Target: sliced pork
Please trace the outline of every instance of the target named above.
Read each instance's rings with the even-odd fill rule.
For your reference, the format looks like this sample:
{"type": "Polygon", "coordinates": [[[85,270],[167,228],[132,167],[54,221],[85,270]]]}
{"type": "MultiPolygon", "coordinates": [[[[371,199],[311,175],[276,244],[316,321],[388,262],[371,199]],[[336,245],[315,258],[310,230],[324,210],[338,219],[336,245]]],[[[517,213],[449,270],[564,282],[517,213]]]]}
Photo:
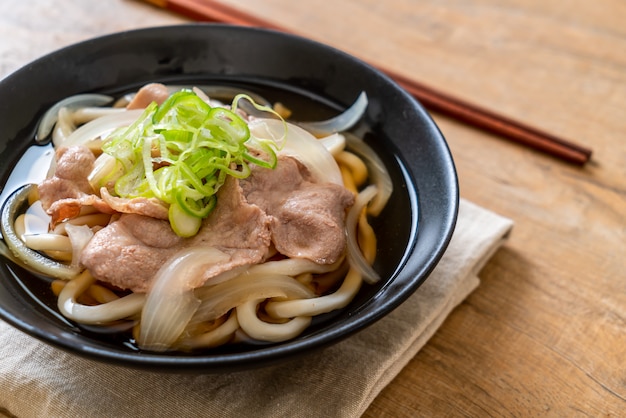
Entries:
{"type": "Polygon", "coordinates": [[[168,88],[164,85],[159,83],[151,83],[141,87],[126,107],[128,109],[144,109],[153,102],[161,105],[170,95],[168,88]]]}
{"type": "Polygon", "coordinates": [[[104,213],[114,213],[112,209],[96,195],[87,179],[93,168],[95,158],[93,154],[87,147],[75,146],[68,148],[61,148],[55,153],[56,165],[54,175],[38,185],[38,190],[43,209],[51,216],[51,222],[52,226],[67,219],[73,218],[79,215],[82,206],[92,206],[104,213]]]}
{"type": "Polygon", "coordinates": [[[75,146],[77,147],[61,148],[55,154],[56,164],[54,175],[41,183],[38,188],[42,206],[45,210],[49,209],[54,202],[68,198],[78,198],[86,194],[93,194],[93,190],[87,179],[93,168],[95,157],[91,151],[85,147],[75,146]]]}
{"type": "Polygon", "coordinates": [[[346,209],[354,204],[354,195],[343,187],[330,183],[318,183],[303,164],[291,157],[280,157],[277,166],[274,170],[255,167],[250,177],[240,181],[248,202],[260,206],[272,219],[270,228],[274,245],[279,252],[290,257],[306,258],[321,264],[331,264],[338,260],[343,253],[346,245],[345,224],[346,209]]]}
{"type": "Polygon", "coordinates": [[[80,146],[75,146],[68,148],[62,148],[56,154],[56,168],[53,176],[39,184],[38,189],[42,206],[51,217],[51,222],[53,226],[60,222],[79,216],[82,206],[92,206],[100,212],[111,214],[116,213],[133,213],[164,220],[168,220],[168,207],[157,198],[138,198],[128,199],[111,196],[105,187],[100,190],[101,196],[96,195],[88,180],[89,175],[93,169],[95,158],[92,152],[88,148],[80,146]]]}
{"type": "Polygon", "coordinates": [[[329,183],[318,183],[301,163],[290,157],[281,157],[275,170],[253,167],[251,177],[241,181],[230,177],[220,189],[215,210],[204,220],[198,235],[187,239],[180,238],[172,230],[167,219],[167,207],[155,199],[123,199],[112,196],[105,190],[101,190],[102,198],[93,193],[87,179],[93,165],[93,154],[87,148],[73,147],[59,152],[55,176],[43,182],[39,188],[42,201],[55,222],[77,216],[82,205],[90,205],[105,213],[121,213],[111,224],[97,232],[83,251],[80,262],[98,279],[118,287],[138,292],[146,292],[161,265],[180,250],[192,246],[212,246],[231,256],[225,262],[207,266],[207,272],[192,285],[198,286],[220,273],[242,265],[260,263],[267,257],[271,243],[282,254],[291,257],[307,258],[318,263],[334,263],[344,254],[346,243],[344,225],[346,209],[354,203],[354,196],[343,187],[329,183]]]}
{"type": "Polygon", "coordinates": [[[133,214],[121,215],[118,219],[96,233],[83,250],[80,261],[91,273],[96,279],[106,282],[123,289],[128,289],[138,292],[146,292],[150,281],[164,261],[174,254],[181,242],[178,236],[172,232],[168,222],[144,216],[133,214]]]}
{"type": "Polygon", "coordinates": [[[164,220],[168,220],[168,206],[160,200],[156,198],[145,198],[141,197],[129,199],[130,198],[121,198],[113,196],[109,193],[107,189],[103,187],[100,191],[101,198],[111,209],[119,213],[138,214],[158,219],[164,220]]]}
{"type": "Polygon", "coordinates": [[[229,255],[229,259],[221,263],[208,266],[203,276],[190,285],[196,287],[201,286],[208,279],[220,273],[242,265],[259,263],[266,257],[270,245],[269,218],[257,206],[248,204],[243,197],[242,191],[235,178],[229,178],[218,193],[218,201],[214,210],[209,217],[204,220],[200,232],[192,238],[180,238],[172,231],[169,222],[135,214],[125,214],[95,234],[83,251],[80,261],[92,274],[96,279],[110,283],[118,287],[136,292],[145,292],[149,290],[152,280],[163,263],[182,249],[191,246],[212,246],[229,255]]]}

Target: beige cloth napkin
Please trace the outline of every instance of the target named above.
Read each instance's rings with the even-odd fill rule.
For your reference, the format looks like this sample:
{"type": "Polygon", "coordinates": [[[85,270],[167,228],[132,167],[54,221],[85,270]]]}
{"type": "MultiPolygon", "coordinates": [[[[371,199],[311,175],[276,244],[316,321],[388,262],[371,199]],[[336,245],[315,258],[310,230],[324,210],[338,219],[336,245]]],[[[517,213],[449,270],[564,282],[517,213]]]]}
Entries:
{"type": "Polygon", "coordinates": [[[35,417],[161,417],[184,416],[223,417],[359,417],[370,403],[432,336],[453,308],[479,285],[478,271],[507,237],[512,226],[511,221],[462,199],[458,222],[451,242],[441,261],[427,281],[404,303],[392,313],[365,330],[320,352],[279,365],[250,371],[207,375],[186,375],[164,374],[133,370],[101,363],[68,354],[38,341],[0,321],[0,414],[22,418],[35,417]]]}

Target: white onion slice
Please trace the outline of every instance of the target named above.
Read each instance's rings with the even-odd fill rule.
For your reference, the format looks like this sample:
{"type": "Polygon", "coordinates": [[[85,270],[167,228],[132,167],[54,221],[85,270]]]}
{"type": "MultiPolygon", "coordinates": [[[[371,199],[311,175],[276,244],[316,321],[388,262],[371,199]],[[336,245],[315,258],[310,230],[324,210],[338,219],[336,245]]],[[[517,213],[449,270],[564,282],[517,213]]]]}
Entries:
{"type": "Polygon", "coordinates": [[[303,129],[293,124],[273,119],[256,119],[250,122],[249,127],[252,136],[261,139],[266,139],[270,138],[277,141],[285,135],[285,126],[287,126],[286,136],[283,147],[279,150],[278,155],[292,156],[302,162],[311,172],[313,176],[322,182],[330,182],[343,186],[343,180],[338,166],[334,158],[321,142],[310,133],[303,129]]]}
{"type": "Polygon", "coordinates": [[[20,209],[28,200],[28,196],[32,189],[37,186],[33,184],[29,184],[24,186],[12,193],[5,202],[1,212],[0,227],[6,246],[0,244],[0,252],[29,271],[51,277],[67,280],[76,276],[80,271],[76,266],[72,266],[52,260],[45,256],[29,248],[25,244],[16,233],[14,227],[14,223],[20,209]]]}
{"type": "Polygon", "coordinates": [[[335,117],[324,121],[308,122],[297,122],[297,124],[316,136],[321,137],[329,135],[333,133],[345,131],[354,126],[362,117],[368,105],[368,99],[365,92],[361,92],[357,99],[350,107],[340,114],[335,117]]]}
{"type": "Polygon", "coordinates": [[[250,300],[266,299],[275,297],[304,298],[311,298],[315,296],[313,292],[295,279],[291,277],[275,273],[269,273],[265,275],[243,274],[231,280],[209,287],[198,289],[196,295],[203,300],[191,322],[195,323],[203,321],[210,321],[218,318],[233,308],[250,300]]]}
{"type": "Polygon", "coordinates": [[[142,312],[140,333],[137,341],[140,348],[155,351],[164,351],[170,348],[182,332],[200,304],[200,300],[194,296],[194,283],[208,265],[224,262],[230,259],[229,255],[213,247],[191,247],[175,255],[157,272],[142,312]]]}
{"type": "Polygon", "coordinates": [[[328,136],[318,139],[330,153],[335,156],[345,149],[346,141],[345,136],[339,133],[335,133],[328,136]]]}
{"type": "Polygon", "coordinates": [[[79,263],[82,252],[85,247],[94,235],[93,231],[86,225],[75,225],[68,223],[65,226],[65,230],[70,240],[72,248],[72,265],[78,265],[79,263]]]}
{"type": "Polygon", "coordinates": [[[134,109],[108,115],[94,120],[81,126],[77,129],[68,137],[63,141],[62,146],[69,147],[76,145],[84,145],[89,143],[89,142],[108,135],[114,130],[121,127],[129,126],[139,118],[145,109],[134,109]]]}
{"type": "Polygon", "coordinates": [[[114,99],[111,97],[106,95],[96,94],[80,94],[78,95],[70,96],[58,102],[46,111],[39,124],[35,138],[36,142],[41,143],[46,142],[57,120],[59,109],[64,108],[73,109],[88,106],[102,106],[109,103],[114,99]]]}

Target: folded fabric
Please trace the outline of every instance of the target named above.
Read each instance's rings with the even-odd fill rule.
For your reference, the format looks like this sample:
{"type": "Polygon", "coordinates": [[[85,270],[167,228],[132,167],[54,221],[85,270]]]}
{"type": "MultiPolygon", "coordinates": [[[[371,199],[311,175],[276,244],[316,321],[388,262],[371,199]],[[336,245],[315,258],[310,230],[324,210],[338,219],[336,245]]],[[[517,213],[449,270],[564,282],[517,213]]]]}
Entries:
{"type": "Polygon", "coordinates": [[[451,243],[439,264],[423,285],[404,303],[389,315],[368,328],[345,340],[319,352],[279,365],[243,372],[204,375],[178,375],[141,371],[105,364],[75,356],[47,345],[13,328],[0,321],[0,413],[10,417],[138,417],[204,416],[209,417],[357,417],[363,414],[371,402],[433,335],[453,308],[479,285],[477,273],[507,237],[512,227],[511,221],[462,199],[458,222],[451,243]]]}

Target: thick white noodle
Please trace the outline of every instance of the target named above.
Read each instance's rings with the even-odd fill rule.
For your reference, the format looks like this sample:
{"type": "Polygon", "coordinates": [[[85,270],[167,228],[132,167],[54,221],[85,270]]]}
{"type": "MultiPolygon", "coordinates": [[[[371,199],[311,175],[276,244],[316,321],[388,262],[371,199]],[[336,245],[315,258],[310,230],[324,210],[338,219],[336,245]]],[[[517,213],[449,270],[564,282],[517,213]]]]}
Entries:
{"type": "Polygon", "coordinates": [[[240,327],[235,313],[232,313],[226,321],[218,327],[208,332],[188,338],[183,338],[178,345],[181,348],[186,349],[209,348],[220,346],[228,342],[240,327]]]}
{"type": "Polygon", "coordinates": [[[51,233],[46,233],[42,234],[24,234],[22,237],[27,247],[33,250],[40,251],[51,251],[72,252],[72,245],[69,237],[68,236],[51,233]]]}
{"type": "Polygon", "coordinates": [[[266,304],[265,311],[271,316],[275,318],[290,318],[302,316],[315,316],[345,307],[355,296],[361,287],[362,281],[361,274],[355,269],[351,267],[342,284],[338,290],[331,294],[315,298],[281,301],[271,301],[266,304]]]}
{"type": "Polygon", "coordinates": [[[70,115],[72,120],[75,125],[81,125],[96,119],[113,114],[121,113],[127,110],[124,108],[100,107],[85,107],[74,110],[70,115]]]}
{"type": "Polygon", "coordinates": [[[256,275],[275,274],[293,276],[297,276],[304,273],[324,273],[332,271],[338,268],[343,261],[343,258],[332,264],[319,264],[307,259],[288,258],[282,260],[270,261],[252,266],[244,274],[256,275]]]}
{"type": "Polygon", "coordinates": [[[72,110],[86,106],[103,106],[111,102],[113,98],[109,96],[98,94],[80,94],[68,97],[58,102],[48,109],[42,118],[38,127],[36,135],[36,141],[41,143],[47,139],[57,121],[58,113],[61,108],[67,108],[72,110]]]}
{"type": "Polygon", "coordinates": [[[250,337],[261,341],[280,342],[294,338],[304,331],[311,324],[311,317],[297,317],[292,319],[287,322],[279,324],[265,322],[258,318],[257,313],[257,305],[265,299],[251,300],[237,307],[236,312],[241,329],[250,337]]]}
{"type": "Polygon", "coordinates": [[[144,304],[145,298],[145,294],[134,293],[104,304],[94,306],[90,306],[79,304],[76,300],[95,280],[88,270],[85,270],[75,278],[67,282],[60,294],[58,300],[58,308],[63,315],[68,318],[84,324],[103,324],[122,319],[127,318],[140,312],[144,304]]]}
{"type": "Polygon", "coordinates": [[[372,183],[376,185],[378,190],[377,194],[370,203],[367,210],[370,215],[378,216],[386,205],[393,191],[393,183],[387,169],[378,154],[361,138],[351,133],[345,133],[347,147],[362,158],[368,168],[372,183]]]}
{"type": "Polygon", "coordinates": [[[76,130],[76,126],[72,120],[70,111],[65,107],[59,108],[58,114],[57,121],[54,128],[52,132],[52,141],[55,148],[57,150],[71,134],[76,130]]]}
{"type": "Polygon", "coordinates": [[[352,268],[358,269],[364,280],[370,284],[376,283],[381,278],[378,274],[369,264],[365,258],[358,244],[357,237],[357,223],[363,209],[376,195],[378,188],[374,185],[369,185],[357,195],[354,205],[350,209],[346,218],[348,259],[352,268]]]}

